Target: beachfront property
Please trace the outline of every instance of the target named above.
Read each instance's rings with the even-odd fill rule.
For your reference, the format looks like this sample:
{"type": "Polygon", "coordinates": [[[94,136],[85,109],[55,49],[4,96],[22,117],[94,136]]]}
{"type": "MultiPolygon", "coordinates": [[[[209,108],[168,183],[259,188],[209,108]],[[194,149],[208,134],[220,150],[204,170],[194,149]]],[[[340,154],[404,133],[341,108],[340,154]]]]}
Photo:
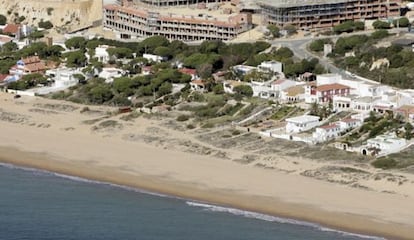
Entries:
{"type": "Polygon", "coordinates": [[[63,67],[60,68],[52,69],[46,71],[45,74],[49,79],[53,81],[53,82],[52,86],[60,90],[73,86],[79,83],[79,79],[78,79],[73,75],[78,74],[82,74],[79,70],[63,67]]]}
{"type": "Polygon", "coordinates": [[[329,124],[317,127],[313,133],[312,136],[315,140],[315,142],[319,142],[318,143],[327,141],[333,139],[334,139],[339,136],[340,136],[341,132],[342,132],[339,124],[335,123],[331,124],[329,124]]]}
{"type": "Polygon", "coordinates": [[[250,13],[236,13],[217,15],[212,16],[208,14],[190,15],[171,13],[152,8],[148,9],[135,7],[134,5],[122,6],[113,4],[104,6],[103,27],[114,31],[118,39],[132,39],[143,38],[158,35],[163,36],[170,40],[193,41],[216,40],[228,41],[236,37],[241,33],[246,31],[252,28],[252,17],[250,13]]]}
{"type": "Polygon", "coordinates": [[[311,0],[307,1],[293,0],[262,0],[258,2],[264,18],[264,24],[273,24],[282,27],[291,25],[301,29],[329,28],[349,20],[357,21],[355,20],[384,19],[396,18],[400,16],[400,0],[373,0],[369,1],[363,0],[311,0]]]}
{"type": "Polygon", "coordinates": [[[396,136],[395,133],[391,133],[387,134],[383,134],[371,139],[368,139],[366,145],[360,148],[360,150],[361,154],[366,155],[385,155],[401,151],[401,150],[407,146],[407,140],[396,136]]]}
{"type": "Polygon", "coordinates": [[[335,139],[336,138],[340,136],[344,133],[352,129],[362,126],[363,122],[355,116],[352,116],[347,118],[339,120],[339,121],[321,126],[315,128],[315,130],[312,135],[313,138],[315,143],[320,143],[335,139]]]}
{"type": "Polygon", "coordinates": [[[302,116],[288,118],[285,120],[287,124],[286,123],[285,129],[287,133],[298,133],[309,130],[319,125],[320,123],[320,116],[304,115],[302,116]]]}

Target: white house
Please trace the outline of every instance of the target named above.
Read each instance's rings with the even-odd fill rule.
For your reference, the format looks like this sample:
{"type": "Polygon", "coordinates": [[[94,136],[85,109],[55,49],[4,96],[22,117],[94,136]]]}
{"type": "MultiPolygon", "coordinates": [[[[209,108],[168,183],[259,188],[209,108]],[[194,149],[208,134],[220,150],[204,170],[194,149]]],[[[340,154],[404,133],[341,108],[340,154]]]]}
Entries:
{"type": "Polygon", "coordinates": [[[336,123],[339,125],[341,133],[342,132],[347,131],[347,130],[355,128],[362,126],[363,122],[356,116],[352,116],[349,118],[342,119],[336,123]]]}
{"type": "Polygon", "coordinates": [[[299,102],[304,100],[305,98],[304,92],[305,93],[304,85],[297,85],[288,88],[281,91],[280,95],[280,99],[283,101],[293,103],[299,102]]]}
{"type": "Polygon", "coordinates": [[[143,54],[143,58],[144,58],[151,62],[159,62],[157,63],[164,61],[165,59],[166,58],[157,55],[151,54],[143,54]]]}
{"type": "Polygon", "coordinates": [[[75,78],[74,75],[77,74],[82,74],[81,72],[75,69],[65,68],[56,68],[58,69],[53,69],[45,71],[45,75],[51,78],[54,82],[53,86],[56,88],[66,88],[72,86],[73,86],[79,83],[79,79],[75,78]]]}
{"type": "Polygon", "coordinates": [[[267,99],[268,98],[272,98],[276,97],[277,92],[272,91],[271,84],[272,81],[258,82],[260,81],[252,81],[251,80],[250,85],[252,88],[254,97],[258,97],[267,99]]]}
{"type": "Polygon", "coordinates": [[[108,83],[113,82],[114,79],[117,78],[124,76],[126,73],[124,70],[116,68],[103,68],[101,72],[99,73],[98,77],[105,79],[105,83],[106,81],[108,83]]]}
{"type": "Polygon", "coordinates": [[[376,101],[380,100],[379,99],[378,97],[359,97],[351,99],[350,108],[351,109],[354,111],[359,112],[368,112],[373,111],[373,107],[376,101]]]}
{"type": "Polygon", "coordinates": [[[95,48],[95,53],[94,57],[98,59],[98,61],[103,63],[106,64],[107,64],[110,59],[110,56],[107,50],[112,47],[106,45],[99,45],[99,46],[95,48]]]}
{"type": "Polygon", "coordinates": [[[405,139],[397,137],[394,132],[391,134],[386,134],[380,135],[372,139],[368,139],[365,147],[361,148],[361,153],[364,155],[368,155],[372,150],[373,149],[377,149],[381,151],[379,153],[380,155],[393,153],[398,152],[404,148],[406,146],[407,142],[405,139]]]}
{"type": "Polygon", "coordinates": [[[332,84],[336,83],[340,83],[341,79],[342,81],[342,76],[338,74],[333,74],[330,73],[326,74],[317,75],[316,79],[317,85],[317,86],[322,85],[332,84]]]}
{"type": "Polygon", "coordinates": [[[297,133],[309,130],[319,125],[319,119],[321,119],[317,116],[308,115],[304,115],[302,116],[294,117],[286,119],[285,121],[287,122],[286,127],[286,132],[289,133],[297,133]]]}
{"type": "Polygon", "coordinates": [[[278,80],[274,80],[263,82],[251,81],[250,85],[252,88],[253,92],[253,96],[255,96],[267,99],[268,98],[279,98],[281,94],[281,90],[282,91],[288,88],[296,85],[297,83],[298,82],[286,79],[280,79],[278,80]]]}
{"type": "Polygon", "coordinates": [[[324,142],[329,140],[334,139],[340,135],[342,131],[340,125],[336,123],[332,123],[334,124],[329,124],[322,126],[316,128],[312,135],[316,142],[324,142]]]}
{"type": "Polygon", "coordinates": [[[276,61],[272,60],[273,61],[265,61],[261,63],[258,67],[259,71],[267,72],[278,73],[282,73],[282,67],[283,67],[281,62],[276,61]]]}

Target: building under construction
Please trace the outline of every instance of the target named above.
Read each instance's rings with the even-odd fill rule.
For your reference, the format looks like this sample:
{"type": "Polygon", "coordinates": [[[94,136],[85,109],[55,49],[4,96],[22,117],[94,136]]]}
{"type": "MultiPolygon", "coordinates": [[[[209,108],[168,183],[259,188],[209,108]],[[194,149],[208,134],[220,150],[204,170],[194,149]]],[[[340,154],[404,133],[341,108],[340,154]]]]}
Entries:
{"type": "Polygon", "coordinates": [[[258,4],[263,15],[265,24],[273,24],[282,27],[288,25],[292,25],[300,29],[328,28],[349,20],[387,19],[400,16],[400,0],[261,0],[258,4]]]}
{"type": "Polygon", "coordinates": [[[171,40],[192,41],[215,40],[230,40],[236,37],[241,33],[251,29],[252,25],[252,16],[248,13],[238,13],[224,16],[220,19],[206,14],[200,15],[181,15],[169,13],[169,14],[162,13],[152,10],[148,10],[131,6],[122,6],[113,4],[104,6],[104,16],[103,23],[104,27],[114,30],[117,34],[117,38],[132,39],[147,37],[157,35],[163,36],[171,40]]]}
{"type": "Polygon", "coordinates": [[[172,6],[189,5],[203,3],[215,3],[230,2],[230,0],[132,0],[136,3],[144,3],[153,6],[161,7],[172,6]]]}

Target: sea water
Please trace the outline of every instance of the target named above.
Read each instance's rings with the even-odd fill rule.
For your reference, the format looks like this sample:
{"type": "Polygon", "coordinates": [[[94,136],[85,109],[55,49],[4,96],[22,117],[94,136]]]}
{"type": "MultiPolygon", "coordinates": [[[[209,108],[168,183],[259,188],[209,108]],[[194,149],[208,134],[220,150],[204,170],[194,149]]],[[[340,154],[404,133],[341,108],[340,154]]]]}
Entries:
{"type": "Polygon", "coordinates": [[[347,233],[325,228],[315,224],[276,217],[177,198],[143,192],[135,189],[125,188],[108,184],[93,182],[78,178],[55,174],[48,172],[16,167],[5,164],[0,164],[0,240],[22,240],[26,239],[43,240],[82,240],[105,239],[127,240],[131,239],[178,240],[184,239],[205,240],[293,240],[312,239],[325,240],[338,239],[342,240],[374,239],[378,238],[347,233]]]}

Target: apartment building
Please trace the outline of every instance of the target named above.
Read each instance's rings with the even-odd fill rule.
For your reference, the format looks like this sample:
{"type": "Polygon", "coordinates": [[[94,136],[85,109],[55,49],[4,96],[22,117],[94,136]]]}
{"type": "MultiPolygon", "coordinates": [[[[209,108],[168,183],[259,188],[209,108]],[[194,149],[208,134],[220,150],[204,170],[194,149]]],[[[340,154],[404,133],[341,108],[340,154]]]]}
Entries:
{"type": "Polygon", "coordinates": [[[252,16],[248,13],[241,13],[226,15],[222,18],[215,17],[204,14],[195,16],[162,13],[155,11],[125,6],[114,5],[104,5],[104,19],[103,24],[105,28],[111,29],[118,33],[118,38],[128,39],[132,39],[157,35],[163,36],[171,40],[192,41],[215,40],[230,40],[236,37],[241,33],[251,29],[252,25],[252,16]]]}
{"type": "Polygon", "coordinates": [[[189,5],[193,4],[206,3],[215,3],[230,2],[230,0],[132,0],[136,3],[144,3],[150,5],[159,7],[174,6],[189,5]]]}
{"type": "Polygon", "coordinates": [[[258,3],[264,18],[264,24],[274,24],[283,27],[287,25],[292,25],[301,29],[328,28],[349,20],[360,20],[386,18],[391,18],[400,16],[400,6],[401,0],[311,0],[307,1],[299,0],[262,0],[258,3]]]}

